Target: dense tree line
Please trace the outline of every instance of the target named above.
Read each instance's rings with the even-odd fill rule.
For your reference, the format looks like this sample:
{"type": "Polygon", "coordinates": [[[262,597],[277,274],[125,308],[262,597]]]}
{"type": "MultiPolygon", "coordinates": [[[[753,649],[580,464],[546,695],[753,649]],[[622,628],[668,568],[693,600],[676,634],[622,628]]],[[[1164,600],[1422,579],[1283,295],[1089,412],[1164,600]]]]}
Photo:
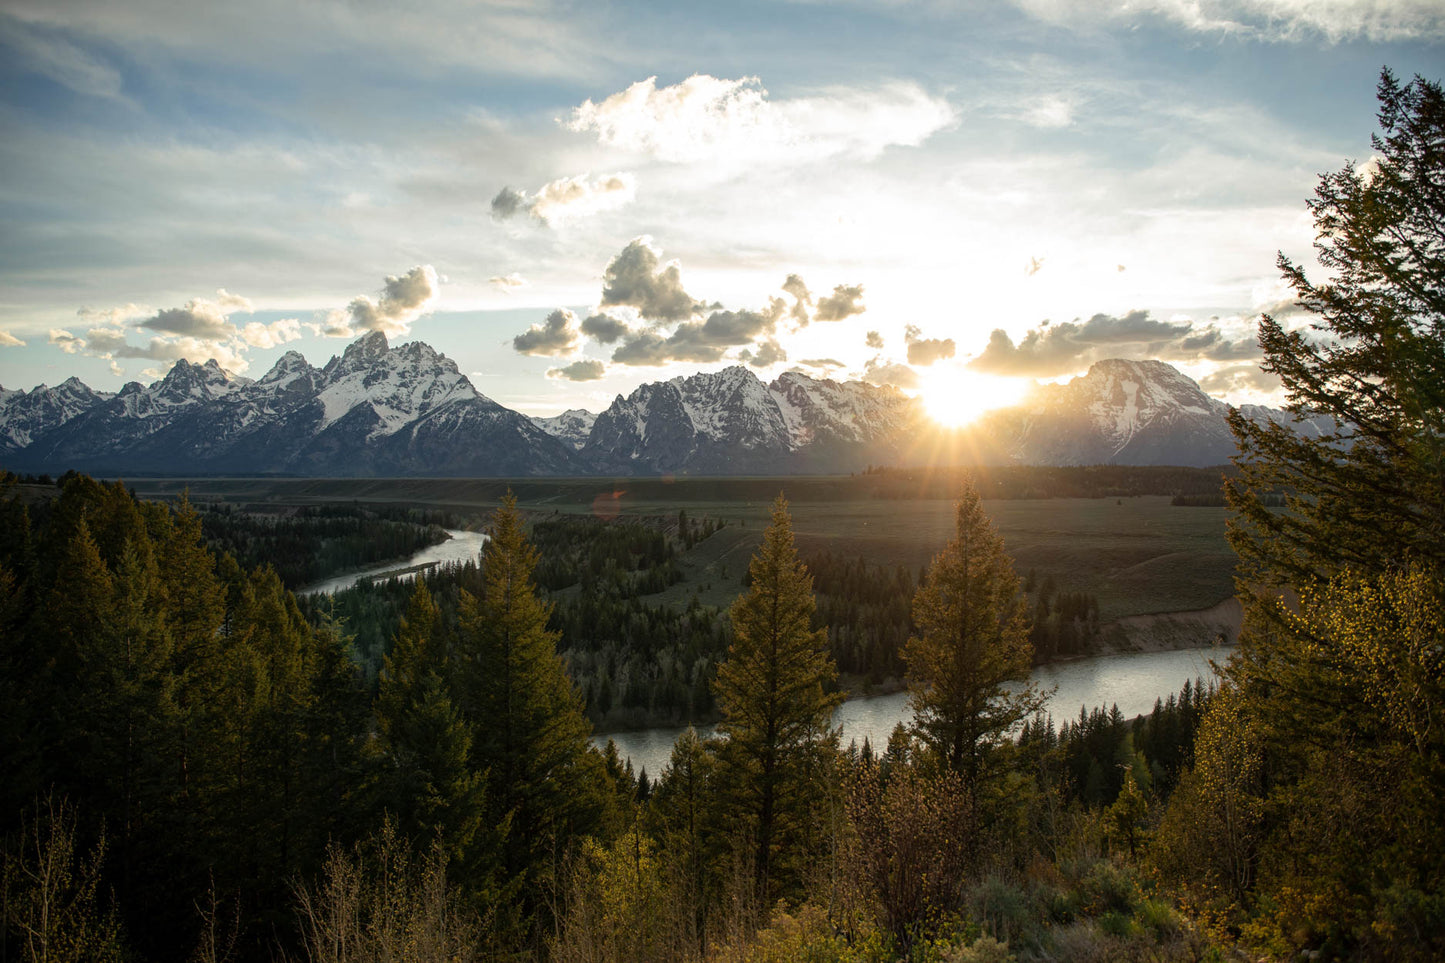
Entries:
{"type": "Polygon", "coordinates": [[[1445,409],[1445,92],[1423,78],[1402,86],[1386,71],[1379,82],[1380,126],[1369,171],[1350,165],[1323,177],[1309,206],[1317,229],[1316,255],[1331,277],[1320,283],[1282,254],[1279,265],[1301,308],[1318,319],[1312,329],[1290,330],[1268,316],[1259,325],[1264,369],[1281,379],[1292,411],[1332,415],[1336,431],[1317,439],[1232,416],[1243,473],[1226,490],[1236,516],[1228,533],[1239,558],[1246,621],[1226,686],[1209,706],[1199,730],[1193,768],[1183,777],[1161,831],[1161,862],[1172,879],[1243,941],[1282,956],[1302,953],[1363,959],[1440,959],[1445,953],[1445,828],[1439,813],[1445,789],[1445,409]],[[1289,491],[1286,511],[1270,510],[1265,494],[1289,491]]]}
{"type": "Polygon", "coordinates": [[[1233,467],[1197,468],[1174,466],[1091,465],[1087,466],[979,466],[967,468],[914,468],[871,466],[863,473],[871,484],[873,497],[908,499],[928,497],[952,498],[967,477],[986,499],[1115,498],[1154,495],[1219,496],[1225,479],[1236,473],[1233,467]]]}
{"type": "Polygon", "coordinates": [[[271,565],[287,588],[295,589],[349,571],[408,556],[447,539],[445,527],[455,527],[459,519],[449,513],[429,509],[349,505],[300,507],[283,513],[250,510],[224,503],[197,505],[204,539],[213,552],[232,555],[243,568],[271,565]]]}
{"type": "Polygon", "coordinates": [[[9,484],[0,503],[0,700],[5,827],[3,949],[21,959],[593,960],[753,960],[944,961],[1285,959],[1436,960],[1445,952],[1445,765],[1445,205],[1445,94],[1422,79],[1403,87],[1384,74],[1377,169],[1326,176],[1312,205],[1332,283],[1317,287],[1283,261],[1302,305],[1324,320],[1310,336],[1261,323],[1267,369],[1279,375],[1298,409],[1332,413],[1341,434],[1317,441],[1234,418],[1245,454],[1229,491],[1247,611],[1241,646],[1218,682],[1192,683],[1136,721],[1099,707],[1059,726],[1037,714],[1045,694],[1026,682],[1033,659],[1030,602],[969,482],[960,483],[954,534],[914,590],[902,658],[912,715],[883,746],[838,747],[836,667],[782,497],[728,619],[733,631],[711,687],[721,734],[680,738],[665,771],[648,780],[588,744],[589,727],[533,575],[539,560],[510,498],[495,515],[482,564],[456,569],[454,610],[423,580],[411,588],[370,697],[333,621],[310,625],[274,573],[206,552],[194,510],[140,504],[123,487],[70,478],[52,506],[31,513],[9,484]],[[1271,510],[1261,493],[1291,490],[1286,511],[1271,510]]]}

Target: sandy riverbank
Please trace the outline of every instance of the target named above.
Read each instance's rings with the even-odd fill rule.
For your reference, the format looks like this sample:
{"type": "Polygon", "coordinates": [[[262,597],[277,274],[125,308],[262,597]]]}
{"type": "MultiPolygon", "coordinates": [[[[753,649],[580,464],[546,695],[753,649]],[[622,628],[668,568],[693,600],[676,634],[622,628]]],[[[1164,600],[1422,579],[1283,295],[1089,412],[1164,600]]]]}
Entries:
{"type": "Polygon", "coordinates": [[[1099,639],[1083,657],[1142,652],[1161,652],[1201,647],[1216,644],[1234,645],[1238,640],[1243,618],[1242,606],[1237,598],[1230,598],[1205,609],[1125,617],[1102,626],[1099,639]]]}

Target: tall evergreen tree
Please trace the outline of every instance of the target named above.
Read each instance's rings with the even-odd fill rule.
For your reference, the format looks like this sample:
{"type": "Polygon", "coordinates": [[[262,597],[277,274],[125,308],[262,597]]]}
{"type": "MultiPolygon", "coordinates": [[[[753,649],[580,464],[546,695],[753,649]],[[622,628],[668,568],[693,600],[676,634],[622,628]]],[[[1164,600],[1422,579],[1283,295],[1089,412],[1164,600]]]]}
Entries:
{"type": "Polygon", "coordinates": [[[1380,133],[1373,138],[1377,159],[1323,176],[1309,207],[1316,223],[1316,255],[1332,276],[1320,283],[1282,254],[1279,265],[1301,308],[1318,319],[1310,329],[1288,330],[1268,316],[1258,329],[1266,370],[1278,375],[1295,413],[1331,416],[1335,429],[1320,439],[1230,416],[1240,447],[1240,476],[1225,489],[1236,514],[1229,536],[1241,559],[1238,583],[1247,607],[1240,651],[1229,667],[1263,765],[1267,813],[1237,907],[1293,944],[1379,958],[1440,958],[1445,905],[1445,831],[1438,817],[1438,800],[1445,796],[1445,650],[1436,613],[1445,601],[1445,98],[1439,84],[1419,79],[1403,87],[1385,70],[1378,87],[1380,133]],[[1271,511],[1265,496],[1280,488],[1289,493],[1287,511],[1271,511]]]}
{"type": "Polygon", "coordinates": [[[459,707],[472,727],[472,768],[485,772],[488,825],[504,838],[501,845],[502,871],[517,894],[522,928],[534,927],[543,908],[542,894],[559,854],[571,837],[590,833],[602,817],[601,759],[589,747],[590,727],[582,712],[582,704],[555,649],[559,634],[546,628],[550,607],[538,598],[532,575],[538,556],[525,538],[515,499],[509,492],[494,515],[482,559],[482,596],[462,590],[455,652],[459,707]]]}
{"type": "Polygon", "coordinates": [[[984,512],[978,492],[969,479],[957,504],[955,536],[934,560],[913,600],[913,620],[918,630],[905,647],[914,732],[944,766],[961,774],[972,789],[987,770],[991,755],[1008,731],[1043,707],[1043,698],[1032,683],[1012,692],[1005,686],[1027,680],[1032,660],[1026,600],[1000,537],[984,512]]]}
{"type": "Polygon", "coordinates": [[[829,750],[836,749],[837,735],[829,723],[843,695],[831,691],[838,673],[830,655],[826,630],[810,627],[815,607],[811,578],[796,551],[786,499],[780,494],[772,506],[771,523],[749,567],[751,589],[735,601],[730,613],[734,636],[727,658],[718,668],[713,690],[722,718],[717,728],[727,736],[718,780],[737,795],[760,897],[768,904],[774,895],[797,882],[795,862],[814,816],[817,785],[829,750]]]}
{"type": "Polygon", "coordinates": [[[380,803],[396,816],[401,831],[421,844],[435,841],[457,866],[467,867],[466,853],[476,837],[483,819],[484,789],[483,774],[472,769],[472,731],[456,707],[445,679],[448,664],[439,635],[436,604],[425,581],[419,577],[394,641],[381,672],[375,709],[380,803]]]}

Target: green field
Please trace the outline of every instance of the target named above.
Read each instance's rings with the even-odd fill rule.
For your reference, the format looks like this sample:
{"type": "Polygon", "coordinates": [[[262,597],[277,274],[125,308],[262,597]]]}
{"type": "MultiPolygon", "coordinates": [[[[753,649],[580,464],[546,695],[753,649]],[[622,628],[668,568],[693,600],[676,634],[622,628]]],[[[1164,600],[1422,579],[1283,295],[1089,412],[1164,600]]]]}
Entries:
{"type": "MultiPolygon", "coordinates": [[[[510,487],[526,511],[675,517],[682,508],[693,518],[708,516],[726,521],[728,526],[687,553],[681,560],[686,580],[666,591],[661,600],[683,602],[695,595],[705,604],[726,605],[739,591],[744,570],[766,524],[771,501],[781,490],[789,497],[798,545],[803,554],[825,550],[890,565],[925,566],[950,536],[954,508],[941,483],[905,488],[866,476],[796,478],[479,480],[447,479],[236,479],[146,480],[131,483],[144,496],[173,496],[188,487],[193,499],[282,506],[338,502],[399,503],[445,507],[482,519],[510,487]]],[[[986,499],[985,506],[1001,532],[1021,574],[1052,575],[1063,589],[1095,594],[1104,620],[1130,615],[1205,608],[1233,595],[1233,556],[1225,540],[1226,508],[1172,507],[1167,494],[1113,498],[986,499]]]]}

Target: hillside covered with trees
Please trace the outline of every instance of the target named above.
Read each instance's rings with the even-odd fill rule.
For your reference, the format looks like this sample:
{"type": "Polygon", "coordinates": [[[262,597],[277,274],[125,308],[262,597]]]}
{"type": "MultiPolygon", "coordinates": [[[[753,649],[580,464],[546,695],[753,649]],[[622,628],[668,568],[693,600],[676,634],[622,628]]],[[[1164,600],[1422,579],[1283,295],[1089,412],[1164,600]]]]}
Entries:
{"type": "Polygon", "coordinates": [[[696,686],[692,646],[717,662],[704,694],[720,721],[716,738],[684,735],[664,772],[643,777],[591,742],[584,693],[560,653],[569,624],[645,625],[645,609],[590,610],[586,583],[666,581],[670,542],[647,530],[610,532],[628,564],[584,561],[568,526],[528,531],[511,497],[492,517],[481,564],[411,587],[368,675],[334,611],[305,613],[274,571],[207,549],[196,510],[141,501],[123,487],[72,475],[54,501],[30,507],[10,477],[0,499],[0,753],[4,856],[0,960],[496,960],[937,961],[1321,959],[1429,961],[1445,950],[1445,338],[1445,92],[1425,79],[1403,85],[1383,74],[1377,164],[1327,175],[1310,203],[1328,282],[1281,258],[1281,268],[1316,328],[1289,330],[1265,317],[1259,341],[1297,411],[1332,415],[1337,434],[1317,439],[1236,417],[1241,469],[1227,486],[1247,617],[1239,652],[1219,679],[1197,681],[1133,721],[1103,706],[1062,724],[1039,714],[1044,695],[1025,680],[1056,612],[1087,626],[1088,600],[1028,597],[970,481],[961,481],[951,540],[920,578],[821,558],[816,576],[800,556],[782,496],[725,623],[695,609],[674,624],[640,628],[628,665],[670,665],[666,684],[696,686]],[[912,718],[882,746],[841,746],[831,721],[843,653],[867,667],[896,658],[908,683],[912,718]],[[851,585],[860,578],[911,595],[903,613],[851,585]],[[545,562],[538,543],[584,567],[579,577],[545,562]]]}

